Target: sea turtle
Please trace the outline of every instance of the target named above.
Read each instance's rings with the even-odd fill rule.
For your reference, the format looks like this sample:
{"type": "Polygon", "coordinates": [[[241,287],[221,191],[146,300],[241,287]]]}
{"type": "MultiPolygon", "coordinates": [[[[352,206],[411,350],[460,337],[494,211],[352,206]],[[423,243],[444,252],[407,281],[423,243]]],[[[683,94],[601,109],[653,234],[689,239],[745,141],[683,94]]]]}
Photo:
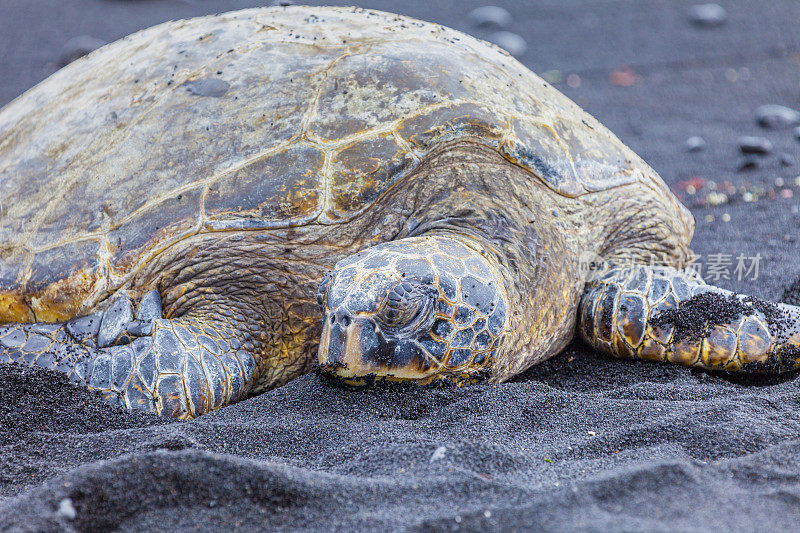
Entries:
{"type": "Polygon", "coordinates": [[[499,48],[453,30],[406,17],[362,9],[289,7],[248,10],[163,24],[104,47],[66,67],[0,111],[0,323],[0,359],[57,369],[127,407],[190,418],[277,385],[309,370],[317,353],[320,369],[352,383],[382,378],[414,381],[506,379],[562,350],[578,331],[589,344],[606,353],[722,370],[778,371],[798,367],[798,308],[738,296],[708,285],[683,268],[690,262],[693,219],[653,170],[592,117],[499,48]]]}

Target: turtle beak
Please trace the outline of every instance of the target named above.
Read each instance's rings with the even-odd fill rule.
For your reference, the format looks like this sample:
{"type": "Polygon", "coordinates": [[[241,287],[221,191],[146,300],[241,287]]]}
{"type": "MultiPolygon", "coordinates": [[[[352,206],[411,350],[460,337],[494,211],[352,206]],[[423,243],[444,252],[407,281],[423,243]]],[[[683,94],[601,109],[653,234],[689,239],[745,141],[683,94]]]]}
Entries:
{"type": "Polygon", "coordinates": [[[346,311],[327,311],[318,353],[318,362],[321,370],[353,384],[366,376],[402,379],[421,379],[427,377],[430,366],[422,354],[412,342],[387,339],[371,317],[352,316],[346,311]]]}
{"type": "Polygon", "coordinates": [[[323,366],[337,367],[351,365],[361,361],[365,354],[368,359],[379,354],[380,350],[380,342],[374,325],[364,318],[353,318],[346,313],[338,312],[327,314],[319,349],[319,363],[323,366]]]}

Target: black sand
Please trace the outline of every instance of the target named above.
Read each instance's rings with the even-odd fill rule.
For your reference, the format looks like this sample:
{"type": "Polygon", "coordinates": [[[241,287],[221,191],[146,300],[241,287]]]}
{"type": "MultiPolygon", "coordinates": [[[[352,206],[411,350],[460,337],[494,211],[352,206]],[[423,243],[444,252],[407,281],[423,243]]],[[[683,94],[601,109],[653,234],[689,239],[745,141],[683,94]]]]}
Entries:
{"type": "MultiPolygon", "coordinates": [[[[271,392],[186,423],[117,411],[55,374],[13,366],[0,366],[0,529],[207,529],[538,530],[797,530],[800,519],[800,376],[748,377],[720,375],[643,362],[613,360],[577,346],[508,383],[439,390],[384,387],[361,391],[344,390],[311,374],[271,392]]],[[[800,8],[794,1],[726,2],[728,22],[710,30],[691,25],[685,12],[691,3],[650,0],[551,1],[506,3],[515,20],[511,28],[529,42],[523,61],[539,73],[555,69],[580,76],[580,86],[556,85],[618,134],[692,204],[705,194],[688,195],[682,181],[695,177],[765,190],[760,200],[692,209],[698,223],[694,249],[705,258],[712,253],[762,255],[758,279],[720,279],[718,285],[770,300],[778,300],[800,275],[798,187],[791,185],[799,166],[782,166],[775,155],[764,157],[757,169],[740,173],[736,139],[743,135],[767,136],[778,151],[800,158],[800,145],[788,129],[764,130],[756,126],[753,113],[763,103],[800,107],[800,8]],[[624,64],[633,69],[634,86],[612,85],[609,74],[624,64]],[[682,143],[691,135],[701,135],[709,146],[699,154],[686,152],[682,143]]],[[[256,5],[246,1],[27,1],[0,4],[0,103],[5,103],[49,73],[68,39],[85,33],[109,41],[137,29],[170,18],[256,5]]],[[[363,2],[365,6],[395,10],[471,31],[465,12],[480,3],[451,1],[363,2]]]]}

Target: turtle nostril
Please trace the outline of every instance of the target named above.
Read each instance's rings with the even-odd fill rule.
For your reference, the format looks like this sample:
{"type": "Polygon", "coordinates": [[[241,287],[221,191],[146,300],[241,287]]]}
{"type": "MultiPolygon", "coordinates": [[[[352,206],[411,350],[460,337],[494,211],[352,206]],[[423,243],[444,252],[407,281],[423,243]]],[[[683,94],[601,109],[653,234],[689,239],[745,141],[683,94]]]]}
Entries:
{"type": "Polygon", "coordinates": [[[330,314],[330,321],[331,325],[338,324],[341,328],[346,328],[352,323],[352,318],[348,312],[340,310],[330,314]]]}

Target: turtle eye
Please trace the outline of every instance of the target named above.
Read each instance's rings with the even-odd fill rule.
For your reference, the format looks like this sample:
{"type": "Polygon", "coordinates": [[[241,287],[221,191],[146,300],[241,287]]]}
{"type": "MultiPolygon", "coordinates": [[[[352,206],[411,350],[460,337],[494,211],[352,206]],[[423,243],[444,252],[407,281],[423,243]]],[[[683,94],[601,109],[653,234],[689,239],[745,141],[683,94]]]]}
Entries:
{"type": "Polygon", "coordinates": [[[333,271],[328,271],[325,275],[319,285],[316,296],[317,302],[320,307],[322,313],[324,314],[325,310],[325,304],[326,302],[328,289],[329,289],[334,278],[334,274],[333,271]]]}
{"type": "Polygon", "coordinates": [[[408,332],[419,329],[424,329],[430,326],[435,318],[436,291],[431,287],[407,281],[403,281],[394,286],[385,298],[376,315],[377,319],[382,326],[391,331],[400,332],[408,332]]]}

